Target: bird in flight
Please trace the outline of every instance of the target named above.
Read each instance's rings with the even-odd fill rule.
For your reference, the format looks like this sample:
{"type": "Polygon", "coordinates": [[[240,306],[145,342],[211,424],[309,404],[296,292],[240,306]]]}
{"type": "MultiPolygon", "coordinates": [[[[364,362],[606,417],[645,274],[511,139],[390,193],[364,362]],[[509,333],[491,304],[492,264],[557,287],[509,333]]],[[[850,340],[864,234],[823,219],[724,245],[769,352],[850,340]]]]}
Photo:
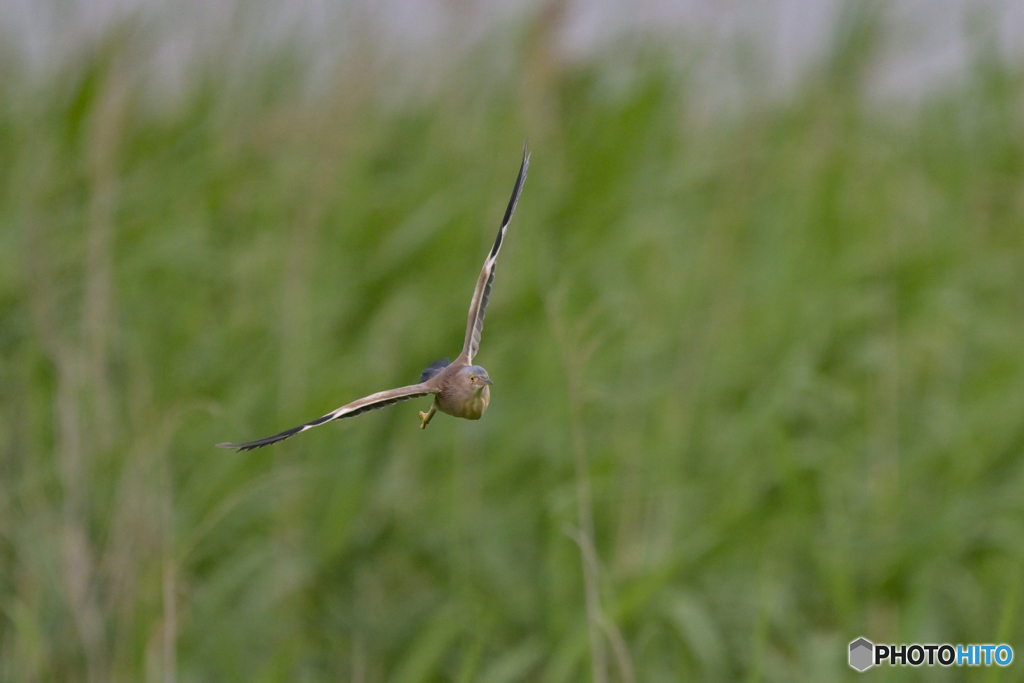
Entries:
{"type": "Polygon", "coordinates": [[[347,404],[315,420],[271,436],[244,443],[222,443],[217,446],[245,451],[259,448],[282,441],[314,427],[336,420],[353,417],[368,411],[383,408],[403,401],[434,394],[433,404],[427,412],[420,412],[421,428],[425,429],[438,409],[452,416],[475,420],[481,417],[489,406],[491,380],[483,367],[472,364],[479,347],[484,317],[494,278],[497,257],[524,184],[529,164],[529,153],[525,143],[521,166],[495,241],[479,275],[469,309],[467,328],[463,350],[453,363],[447,357],[432,364],[422,372],[419,383],[376,393],[347,404]]]}

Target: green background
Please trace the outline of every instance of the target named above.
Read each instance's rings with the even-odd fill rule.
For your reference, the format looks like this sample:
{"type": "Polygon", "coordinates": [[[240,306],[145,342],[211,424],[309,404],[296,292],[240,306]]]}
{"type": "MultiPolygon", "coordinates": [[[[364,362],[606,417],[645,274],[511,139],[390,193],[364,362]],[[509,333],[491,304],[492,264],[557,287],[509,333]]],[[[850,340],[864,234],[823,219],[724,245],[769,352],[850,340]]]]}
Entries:
{"type": "MultiPolygon", "coordinates": [[[[1024,92],[1021,67],[1003,61],[982,34],[970,46],[966,71],[910,103],[869,95],[885,22],[846,16],[825,59],[783,92],[763,88],[756,73],[738,74],[738,97],[710,107],[694,68],[665,45],[617,43],[578,61],[554,58],[542,17],[511,29],[513,39],[486,41],[431,86],[401,90],[391,65],[368,52],[309,91],[287,51],[241,68],[211,63],[160,95],[134,65],[147,44],[145,31],[115,30],[81,58],[41,76],[9,55],[0,60],[0,673],[3,681],[717,681],[859,681],[845,661],[848,641],[1019,644],[1024,550],[1024,92]],[[479,423],[438,416],[425,432],[417,428],[423,399],[316,429],[273,447],[241,455],[213,445],[262,437],[311,419],[365,394],[414,382],[429,362],[459,353],[472,288],[505,206],[527,136],[533,153],[530,173],[500,260],[478,360],[496,381],[490,410],[479,423]]],[[[879,680],[1023,680],[1017,661],[1005,669],[889,669],[869,672],[879,680]]]]}

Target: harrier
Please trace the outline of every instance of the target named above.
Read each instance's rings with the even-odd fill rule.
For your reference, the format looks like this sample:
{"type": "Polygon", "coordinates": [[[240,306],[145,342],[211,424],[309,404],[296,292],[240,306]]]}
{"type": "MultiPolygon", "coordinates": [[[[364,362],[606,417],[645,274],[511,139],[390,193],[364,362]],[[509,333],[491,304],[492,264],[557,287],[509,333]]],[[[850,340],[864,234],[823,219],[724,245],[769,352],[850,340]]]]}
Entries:
{"type": "Polygon", "coordinates": [[[429,411],[419,413],[422,428],[426,428],[437,410],[453,416],[475,420],[480,418],[488,407],[492,382],[484,368],[472,363],[479,347],[484,317],[494,279],[496,262],[504,237],[521,193],[529,164],[528,148],[524,145],[522,162],[514,188],[495,241],[486,259],[478,279],[469,309],[467,329],[462,353],[451,363],[447,357],[432,364],[422,372],[419,383],[376,393],[345,405],[315,420],[271,436],[241,444],[223,443],[217,446],[247,451],[276,443],[312,428],[332,421],[351,417],[400,402],[433,394],[435,398],[429,411]]]}

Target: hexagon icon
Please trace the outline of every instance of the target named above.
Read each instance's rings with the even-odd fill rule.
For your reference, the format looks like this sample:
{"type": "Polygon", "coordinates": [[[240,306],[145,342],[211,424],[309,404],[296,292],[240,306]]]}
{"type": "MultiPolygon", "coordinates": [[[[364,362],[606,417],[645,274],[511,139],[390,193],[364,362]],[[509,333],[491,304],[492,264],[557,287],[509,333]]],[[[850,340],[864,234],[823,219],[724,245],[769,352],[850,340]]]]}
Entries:
{"type": "Polygon", "coordinates": [[[858,671],[862,672],[873,665],[873,643],[861,637],[849,644],[849,665],[858,671]]]}

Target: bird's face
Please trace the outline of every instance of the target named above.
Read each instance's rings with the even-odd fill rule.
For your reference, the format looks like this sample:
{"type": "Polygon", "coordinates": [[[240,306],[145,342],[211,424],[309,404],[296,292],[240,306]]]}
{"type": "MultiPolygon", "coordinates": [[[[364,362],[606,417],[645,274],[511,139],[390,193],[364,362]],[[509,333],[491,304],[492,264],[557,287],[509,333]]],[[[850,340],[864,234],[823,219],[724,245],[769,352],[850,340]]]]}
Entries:
{"type": "Polygon", "coordinates": [[[489,377],[487,371],[483,368],[479,366],[467,366],[463,371],[470,387],[479,392],[489,385],[493,385],[493,381],[489,377]]]}

